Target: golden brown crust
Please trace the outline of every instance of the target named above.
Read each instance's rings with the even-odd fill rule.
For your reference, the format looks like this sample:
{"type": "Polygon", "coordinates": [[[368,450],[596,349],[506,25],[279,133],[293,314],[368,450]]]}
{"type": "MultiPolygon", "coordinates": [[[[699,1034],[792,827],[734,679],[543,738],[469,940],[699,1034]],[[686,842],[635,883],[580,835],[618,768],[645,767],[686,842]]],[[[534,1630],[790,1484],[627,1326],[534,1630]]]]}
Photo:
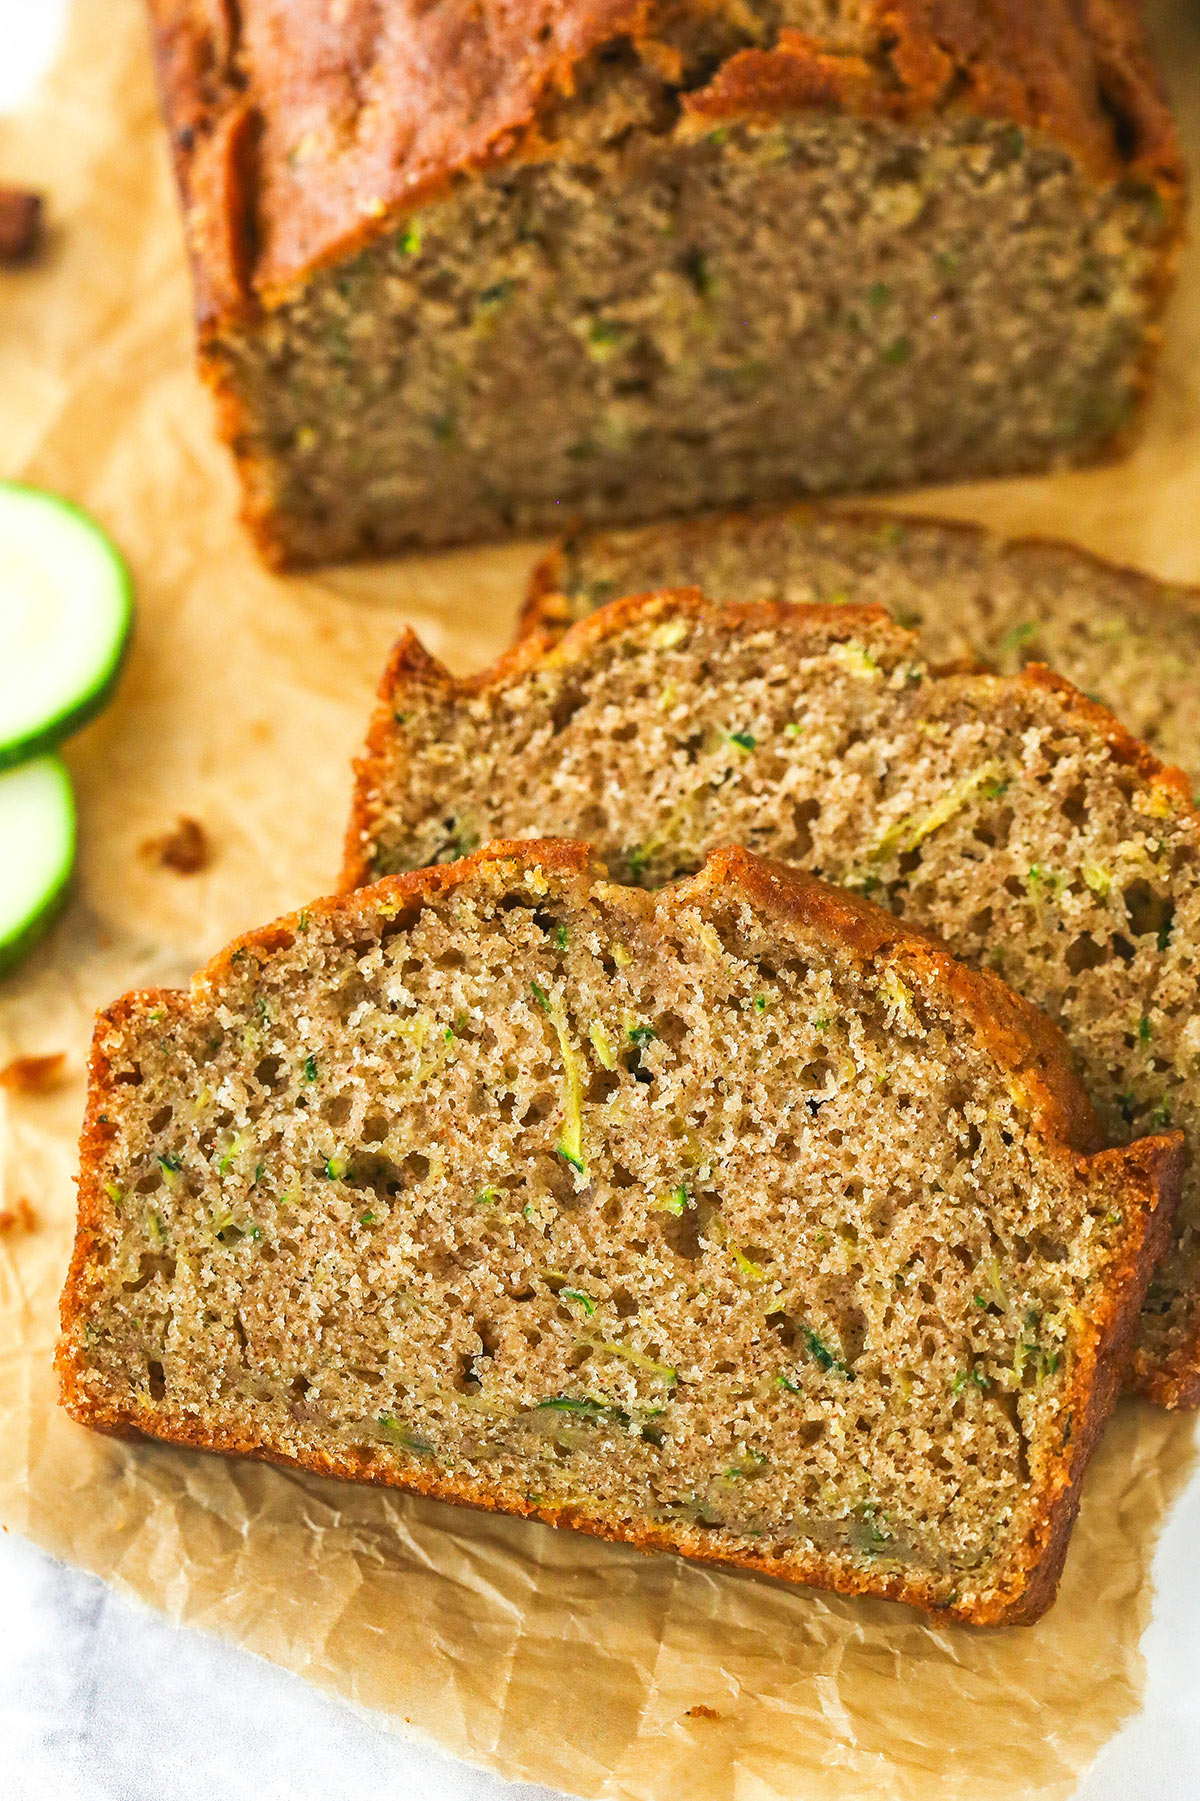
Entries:
{"type": "MultiPolygon", "coordinates": [[[[734,848],[713,853],[697,876],[638,904],[672,914],[720,893],[740,898],[784,928],[816,935],[866,962],[899,961],[907,978],[933,1001],[966,1016],[1003,1070],[1020,1082],[1048,1143],[1100,1181],[1113,1174],[1129,1195],[1123,1262],[1104,1309],[1090,1322],[1077,1351],[1073,1381],[1064,1401],[1064,1454],[1046,1476],[1027,1540],[998,1585],[967,1601],[947,1596],[930,1580],[905,1572],[871,1573],[830,1551],[813,1553],[801,1569],[751,1550],[719,1552],[695,1529],[607,1520],[578,1509],[553,1507],[415,1466],[400,1471],[364,1447],[298,1457],[250,1436],[156,1408],[153,1417],[92,1400],[81,1380],[81,1322],[86,1317],[100,1212],[97,1171],[106,1136],[104,1111],[111,1078],[107,1046],[136,1014],[153,1009],[183,1013],[215,996],[234,961],[290,945],[302,922],[296,913],[236,941],[198,973],[188,994],[134,993],[99,1016],[91,1063],[88,1109],[82,1138],[78,1233],[61,1309],[63,1335],[56,1358],[62,1403],[76,1420],[117,1436],[151,1435],[172,1443],[251,1457],[324,1475],[384,1484],[449,1501],[515,1513],[650,1550],[668,1550],[846,1594],[871,1593],[980,1625],[1026,1623],[1038,1617],[1053,1600],[1088,1456],[1116,1397],[1123,1361],[1152,1269],[1167,1242],[1182,1169],[1182,1134],[1174,1133],[1088,1158],[1077,1147],[1091,1136],[1091,1113],[1058,1032],[994,978],[962,969],[937,943],[868,903],[785,866],[734,848]]],[[[584,843],[552,840],[499,842],[453,864],[388,878],[372,888],[315,903],[306,913],[347,922],[402,912],[485,872],[504,880],[504,865],[595,880],[604,873],[584,843]]]]}
{"type": "Polygon", "coordinates": [[[1124,1257],[1125,1286],[1097,1325],[1086,1373],[1081,1359],[1065,1408],[1070,1458],[1051,1488],[1044,1517],[1030,1534],[1028,1568],[1033,1572],[1030,1584],[1003,1615],[1003,1624],[1028,1624],[1039,1618],[1054,1598],[1080,1498],[1080,1484],[1088,1461],[1121,1392],[1143,1300],[1153,1272],[1169,1246],[1184,1162],[1183,1135],[1177,1132],[1160,1138],[1142,1140],[1128,1147],[1100,1152],[1092,1167],[1120,1166],[1123,1181],[1142,1197],[1142,1230],[1128,1233],[1124,1257]],[[1139,1296],[1135,1307],[1127,1305],[1133,1295],[1139,1296]]]}
{"type": "Polygon", "coordinates": [[[1180,768],[1162,763],[1144,743],[1134,737],[1103,704],[1083,694],[1058,673],[1039,663],[1031,663],[1015,678],[1031,687],[1059,695],[1069,713],[1089,724],[1102,736],[1113,759],[1132,769],[1146,783],[1173,796],[1178,808],[1196,816],[1193,801],[1192,783],[1180,768]]]}
{"type": "Polygon", "coordinates": [[[877,0],[873,15],[879,36],[870,56],[831,53],[800,31],[783,29],[772,49],[746,49],[727,59],[704,89],[686,99],[687,110],[708,121],[726,116],[772,116],[812,107],[909,120],[953,109],[1046,132],[1072,151],[1096,179],[1104,181],[1131,174],[1176,197],[1182,185],[1182,161],[1175,130],[1150,58],[1137,0],[1085,0],[1084,6],[1036,4],[1036,0],[877,0]]]}
{"type": "Polygon", "coordinates": [[[1193,1347],[1186,1343],[1173,1349],[1167,1356],[1152,1363],[1139,1350],[1133,1353],[1129,1385],[1153,1404],[1169,1409],[1194,1410],[1200,1407],[1200,1370],[1193,1347]]]}
{"type": "MultiPolygon", "coordinates": [[[[114,1132],[105,1110],[113,1086],[108,1044],[138,1011],[179,1005],[185,998],[176,991],[144,990],[127,993],[97,1016],[88,1066],[87,1098],[80,1142],[80,1170],[77,1182],[77,1223],[73,1251],[60,1304],[60,1319],[64,1336],[57,1353],[56,1364],[65,1401],[68,1379],[64,1345],[72,1322],[84,1318],[96,1285],[93,1276],[104,1214],[97,1173],[114,1132]]],[[[75,1373],[72,1368],[70,1381],[74,1391],[75,1373]]]]}
{"type": "Polygon", "coordinates": [[[239,18],[234,0],[148,0],[156,71],[184,213],[199,320],[235,316],[245,307],[253,248],[253,179],[247,158],[229,154],[256,118],[234,81],[239,18]]]}
{"type": "MultiPolygon", "coordinates": [[[[335,24],[322,0],[149,0],[162,93],[186,209],[202,319],[213,322],[281,294],[316,268],[359,250],[461,174],[509,160],[552,154],[541,130],[549,108],[572,91],[580,66],[605,46],[631,41],[653,67],[678,68],[671,28],[701,9],[664,0],[532,0],[480,10],[463,0],[434,7],[350,0],[335,24]]],[[[1181,231],[1182,162],[1171,118],[1155,79],[1136,0],[874,0],[866,12],[861,55],[785,28],[772,48],[738,50],[683,101],[697,124],[734,115],[773,118],[786,111],[835,108],[862,116],[914,119],[954,109],[1044,132],[1067,148],[1100,183],[1130,175],[1156,188],[1169,212],[1166,242],[1181,231]]]]}

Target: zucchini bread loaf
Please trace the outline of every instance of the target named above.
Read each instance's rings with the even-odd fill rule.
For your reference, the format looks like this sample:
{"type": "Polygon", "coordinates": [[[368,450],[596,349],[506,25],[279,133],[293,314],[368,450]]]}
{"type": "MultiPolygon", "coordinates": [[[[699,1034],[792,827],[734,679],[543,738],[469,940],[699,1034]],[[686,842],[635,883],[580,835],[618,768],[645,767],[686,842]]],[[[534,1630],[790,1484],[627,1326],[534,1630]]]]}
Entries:
{"type": "Polygon", "coordinates": [[[1145,386],[1182,217],[1180,152],[1146,52],[1138,0],[668,0],[376,1],[149,0],[197,287],[201,357],[244,480],[247,514],[268,557],[294,563],[559,526],[570,517],[615,522],[748,500],[1041,467],[1104,453],[1119,439],[1145,386]]]}
{"type": "Polygon", "coordinates": [[[98,1021],[83,1147],[79,1235],[64,1300],[59,1364],[66,1406],[82,1422],[399,1486],[843,1590],[892,1596],[982,1623],[1033,1619],[1052,1599],[1088,1453],[1113,1399],[1147,1274],[1167,1233],[1179,1172],[1178,1133],[1104,1152],[1058,1033],[1027,1004],[871,905],[736,849],[714,855],[698,877],[654,897],[610,884],[582,844],[522,843],[377,885],[248,935],[179,993],[128,995],[98,1021]]]}
{"type": "Polygon", "coordinates": [[[872,512],[797,506],[782,511],[724,515],[609,533],[582,534],[561,543],[534,571],[522,629],[560,632],[612,598],[693,584],[717,602],[780,598],[790,602],[880,604],[902,625],[919,630],[923,654],[933,664],[970,660],[1007,675],[1034,661],[1048,665],[1104,705],[1167,762],[1179,765],[1200,785],[1200,590],[1126,570],[1064,543],[1031,539],[1006,540],[973,525],[872,512]]]}
{"type": "MultiPolygon", "coordinates": [[[[408,636],[394,655],[362,762],[347,850],[347,883],[452,857],[492,837],[567,833],[593,841],[618,878],[651,887],[697,868],[708,850],[734,841],[858,888],[908,920],[937,932],[966,963],[990,966],[1064,1027],[1110,1143],[1170,1122],[1191,1135],[1200,1130],[1200,1021],[1195,1002],[1200,943],[1200,822],[1180,772],[1164,768],[1102,709],[1039,667],[1011,677],[931,671],[915,638],[876,609],[747,603],[716,607],[686,593],[615,602],[572,628],[552,650],[530,638],[487,674],[458,684],[408,636]]],[[[1137,1385],[1166,1405],[1200,1402],[1200,1167],[1186,1178],[1178,1243],[1151,1285],[1134,1364],[1137,1385]]]]}

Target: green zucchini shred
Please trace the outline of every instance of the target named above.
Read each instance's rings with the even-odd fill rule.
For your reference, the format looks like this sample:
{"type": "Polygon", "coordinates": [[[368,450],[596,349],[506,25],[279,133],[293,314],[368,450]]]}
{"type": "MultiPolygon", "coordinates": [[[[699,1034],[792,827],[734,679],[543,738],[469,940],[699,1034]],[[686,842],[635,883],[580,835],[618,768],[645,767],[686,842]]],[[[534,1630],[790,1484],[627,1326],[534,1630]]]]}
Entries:
{"type": "Polygon", "coordinates": [[[378,1417],[378,1423],[388,1435],[405,1448],[419,1455],[428,1456],[436,1454],[434,1445],[428,1440],[415,1433],[390,1413],[381,1413],[378,1417]]]}
{"type": "Polygon", "coordinates": [[[618,1068],[617,1055],[602,1021],[594,1020],[589,1028],[589,1037],[596,1051],[598,1059],[605,1070],[612,1072],[618,1068]]]}
{"type": "Polygon", "coordinates": [[[685,1184],[681,1182],[672,1190],[661,1198],[657,1204],[659,1209],[677,1217],[682,1216],[690,1200],[689,1192],[685,1184]]]}
{"type": "Polygon", "coordinates": [[[655,1361],[634,1347],[603,1339],[588,1339],[584,1341],[595,1349],[628,1362],[634,1367],[644,1370],[672,1386],[678,1381],[678,1372],[676,1368],[655,1361]]]}
{"type": "Polygon", "coordinates": [[[893,855],[910,852],[964,808],[979,789],[1002,776],[1000,766],[993,760],[989,760],[951,786],[923,815],[910,814],[895,822],[885,830],[869,854],[870,862],[882,862],[893,855]]]}
{"type": "Polygon", "coordinates": [[[834,1353],[823,1341],[812,1327],[804,1327],[804,1338],[806,1346],[820,1367],[827,1371],[835,1371],[851,1381],[855,1380],[855,1373],[848,1363],[834,1353]]]}

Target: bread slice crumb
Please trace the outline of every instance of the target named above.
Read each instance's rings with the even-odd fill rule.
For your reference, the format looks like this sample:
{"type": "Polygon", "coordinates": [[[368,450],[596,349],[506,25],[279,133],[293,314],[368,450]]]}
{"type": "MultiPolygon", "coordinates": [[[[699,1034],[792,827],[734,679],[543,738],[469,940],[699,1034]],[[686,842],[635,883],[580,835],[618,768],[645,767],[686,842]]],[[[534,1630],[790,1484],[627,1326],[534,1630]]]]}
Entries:
{"type": "MultiPolygon", "coordinates": [[[[937,669],[914,637],[877,608],[764,601],[711,605],[695,590],[611,602],[552,644],[532,637],[483,674],[459,684],[409,634],[392,657],[359,771],[344,874],[349,882],[462,854],[488,838],[558,834],[589,838],[618,877],[650,888],[697,869],[711,848],[735,841],[858,889],[913,924],[936,931],[966,963],[994,968],[1065,1031],[1111,1143],[1169,1125],[1200,1132],[1200,1031],[1195,1016],[1195,970],[1200,958],[1200,821],[1182,772],[1163,766],[1102,708],[1036,664],[1013,676],[937,669]]],[[[1154,1280],[1133,1359],[1131,1381],[1152,1399],[1172,1407],[1200,1403],[1200,1165],[1187,1176],[1176,1245],[1154,1280]]]]}
{"type": "Polygon", "coordinates": [[[1182,1158],[1178,1133],[1106,1151],[1057,1031],[993,977],[968,972],[935,943],[862,900],[738,849],[713,854],[699,875],[655,896],[613,884],[582,843],[513,843],[317,905],[239,941],[181,993],[133,993],[100,1017],[83,1142],[78,1240],[64,1298],[59,1368],[65,1405],[82,1422],[434,1494],[850,1593],[885,1595],[981,1624],[1033,1619],[1052,1599],[1086,1460],[1112,1399],[1150,1268],[1168,1232],[1182,1158]]]}

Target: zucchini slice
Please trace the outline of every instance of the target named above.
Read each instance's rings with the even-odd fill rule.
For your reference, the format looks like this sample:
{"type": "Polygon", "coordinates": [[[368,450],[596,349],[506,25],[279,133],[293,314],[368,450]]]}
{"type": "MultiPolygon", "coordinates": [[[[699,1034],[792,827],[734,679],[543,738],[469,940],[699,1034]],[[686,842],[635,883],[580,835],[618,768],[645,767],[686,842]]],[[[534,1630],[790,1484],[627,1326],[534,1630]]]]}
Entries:
{"type": "Polygon", "coordinates": [[[49,925],[65,896],[73,863],[75,843],[75,806],[67,768],[57,756],[47,755],[0,774],[0,975],[13,967],[49,925]]]}
{"type": "Polygon", "coordinates": [[[128,639],[132,615],[132,591],[128,568],[110,540],[84,512],[58,497],[16,483],[0,482],[0,768],[8,767],[50,747],[91,718],[106,703],[117,678],[128,639]]]}

